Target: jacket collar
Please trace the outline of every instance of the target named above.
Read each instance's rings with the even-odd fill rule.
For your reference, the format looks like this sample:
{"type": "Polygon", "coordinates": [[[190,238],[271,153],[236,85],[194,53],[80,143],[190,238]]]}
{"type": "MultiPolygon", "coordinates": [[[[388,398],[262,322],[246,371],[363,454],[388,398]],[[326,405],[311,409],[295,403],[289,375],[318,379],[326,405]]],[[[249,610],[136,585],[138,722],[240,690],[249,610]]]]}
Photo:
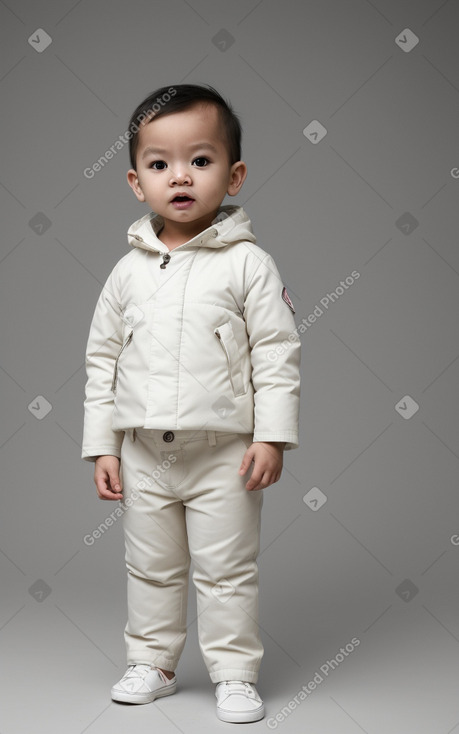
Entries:
{"type": "MultiPolygon", "coordinates": [[[[195,247],[204,246],[212,248],[219,248],[242,241],[256,242],[249,217],[241,206],[225,205],[219,207],[218,213],[209,227],[179,247],[195,247]]],[[[153,212],[149,212],[141,218],[133,223],[127,232],[128,242],[131,246],[147,250],[154,250],[162,253],[169,252],[169,248],[159,239],[158,235],[164,224],[163,217],[153,212]]]]}

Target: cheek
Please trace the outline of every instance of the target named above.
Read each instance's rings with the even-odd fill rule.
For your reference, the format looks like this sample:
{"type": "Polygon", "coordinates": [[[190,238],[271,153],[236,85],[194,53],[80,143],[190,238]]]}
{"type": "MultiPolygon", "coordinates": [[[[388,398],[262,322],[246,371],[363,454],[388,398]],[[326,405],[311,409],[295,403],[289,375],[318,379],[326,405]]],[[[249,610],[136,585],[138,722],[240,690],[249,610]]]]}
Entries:
{"type": "Polygon", "coordinates": [[[161,182],[160,178],[151,173],[150,174],[146,173],[148,174],[142,176],[139,180],[140,185],[143,191],[151,191],[160,190],[161,186],[161,182]]]}
{"type": "Polygon", "coordinates": [[[214,172],[207,183],[207,186],[209,190],[213,189],[215,191],[226,191],[227,186],[228,178],[226,170],[221,169],[214,172]]]}

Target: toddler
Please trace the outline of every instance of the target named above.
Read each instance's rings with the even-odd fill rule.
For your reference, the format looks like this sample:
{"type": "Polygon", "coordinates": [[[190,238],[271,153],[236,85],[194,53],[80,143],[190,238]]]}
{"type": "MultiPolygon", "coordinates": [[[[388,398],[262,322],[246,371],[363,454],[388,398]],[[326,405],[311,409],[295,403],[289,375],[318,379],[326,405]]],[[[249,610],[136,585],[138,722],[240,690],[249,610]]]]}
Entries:
{"type": "Polygon", "coordinates": [[[239,194],[248,170],[241,158],[241,125],[230,104],[211,86],[182,84],[158,89],[135,109],[128,128],[131,166],[126,178],[137,199],[151,209],[128,229],[129,252],[117,262],[105,283],[94,312],[87,345],[82,458],[95,463],[94,479],[99,499],[121,500],[127,571],[128,617],[125,632],[128,671],[111,689],[112,700],[140,704],[176,693],[176,670],[186,639],[188,580],[191,559],[197,598],[197,621],[200,651],[215,688],[218,719],[232,723],[254,722],[264,717],[264,704],[255,687],[264,650],[258,630],[258,556],[263,490],[280,479],[284,450],[298,448],[300,342],[293,317],[294,308],[271,255],[258,246],[248,216],[241,206],[221,205],[225,197],[239,194]]]}

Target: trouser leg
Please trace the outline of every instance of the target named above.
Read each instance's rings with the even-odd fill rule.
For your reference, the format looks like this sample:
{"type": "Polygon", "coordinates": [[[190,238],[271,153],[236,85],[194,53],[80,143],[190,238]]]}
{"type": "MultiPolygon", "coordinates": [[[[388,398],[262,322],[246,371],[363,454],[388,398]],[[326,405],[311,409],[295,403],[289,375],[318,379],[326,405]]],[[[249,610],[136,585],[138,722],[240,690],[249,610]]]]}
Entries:
{"type": "MultiPolygon", "coordinates": [[[[153,479],[167,460],[165,453],[160,451],[155,442],[146,435],[137,432],[133,442],[126,435],[122,445],[121,461],[125,500],[132,493],[134,499],[123,515],[126,554],[128,611],[128,619],[125,631],[125,639],[128,664],[141,663],[150,663],[167,670],[175,670],[186,640],[186,625],[188,578],[190,562],[185,519],[185,509],[181,500],[170,488],[163,486],[153,479]]],[[[173,465],[175,471],[183,471],[183,467],[173,465]]]]}
{"type": "Polygon", "coordinates": [[[258,568],[256,560],[259,551],[261,510],[263,501],[263,490],[248,492],[245,487],[249,475],[241,477],[238,472],[244,453],[251,442],[250,437],[217,433],[216,446],[203,445],[201,451],[189,451],[188,466],[193,482],[185,500],[188,543],[194,567],[193,579],[197,592],[198,630],[200,648],[212,682],[234,679],[256,683],[264,650],[258,630],[258,568]]]}

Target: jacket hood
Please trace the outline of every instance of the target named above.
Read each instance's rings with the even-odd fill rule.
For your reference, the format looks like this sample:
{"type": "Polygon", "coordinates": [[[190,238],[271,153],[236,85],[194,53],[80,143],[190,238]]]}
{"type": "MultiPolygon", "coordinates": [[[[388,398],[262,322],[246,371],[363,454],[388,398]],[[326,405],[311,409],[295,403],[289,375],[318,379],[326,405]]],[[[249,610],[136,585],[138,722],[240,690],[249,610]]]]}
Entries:
{"type": "MultiPolygon", "coordinates": [[[[218,248],[244,241],[256,243],[256,238],[253,232],[251,222],[242,206],[225,205],[219,207],[217,215],[209,227],[185,243],[180,247],[189,246],[204,246],[212,248],[218,248]]],[[[157,237],[163,227],[164,221],[161,215],[150,212],[131,225],[127,233],[128,243],[132,246],[147,250],[152,250],[160,252],[169,252],[169,248],[157,237]]]]}

